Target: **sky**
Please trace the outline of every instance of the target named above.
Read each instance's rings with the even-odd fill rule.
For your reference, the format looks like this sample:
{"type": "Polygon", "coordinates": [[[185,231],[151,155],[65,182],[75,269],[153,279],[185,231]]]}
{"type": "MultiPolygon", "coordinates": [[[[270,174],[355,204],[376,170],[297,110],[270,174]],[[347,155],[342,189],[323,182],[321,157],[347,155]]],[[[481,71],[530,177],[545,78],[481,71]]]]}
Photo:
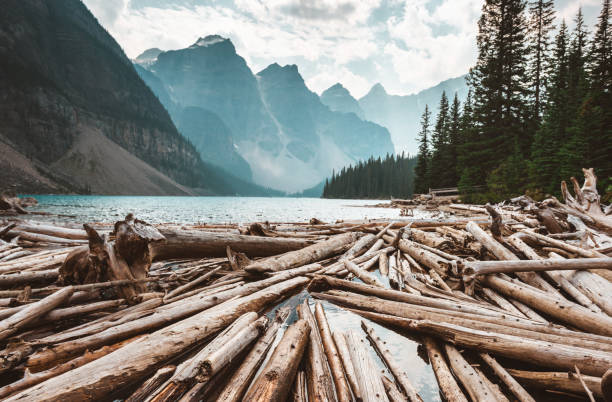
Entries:
{"type": "MultiPolygon", "coordinates": [[[[83,0],[100,22],[115,38],[130,58],[134,58],[147,49],[155,47],[165,50],[185,48],[196,42],[198,38],[213,34],[229,37],[255,74],[272,63],[296,64],[310,89],[319,93],[339,81],[357,98],[364,96],[374,84],[380,82],[389,93],[402,95],[414,93],[435,85],[444,80],[465,74],[474,63],[477,55],[476,45],[477,23],[484,0],[181,0],[83,0]]],[[[592,27],[600,10],[602,0],[559,0],[554,2],[559,18],[565,18],[570,26],[579,6],[583,7],[586,21],[592,27]]]]}

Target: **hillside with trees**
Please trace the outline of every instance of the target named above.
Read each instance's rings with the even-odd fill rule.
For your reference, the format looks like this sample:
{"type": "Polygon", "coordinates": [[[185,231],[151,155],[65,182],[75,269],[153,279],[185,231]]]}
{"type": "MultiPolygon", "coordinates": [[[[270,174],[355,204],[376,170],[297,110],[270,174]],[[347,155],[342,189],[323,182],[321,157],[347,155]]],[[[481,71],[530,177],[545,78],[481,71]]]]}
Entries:
{"type": "Polygon", "coordinates": [[[331,179],[326,180],[323,190],[323,198],[369,199],[407,198],[413,195],[414,168],[417,158],[402,155],[387,155],[385,159],[377,158],[371,158],[367,161],[358,163],[354,166],[344,167],[339,173],[333,172],[331,179]]]}
{"type": "Polygon", "coordinates": [[[440,99],[438,116],[433,118],[428,107],[422,117],[414,184],[415,192],[427,192],[429,188],[458,186],[467,201],[495,201],[527,192],[535,196],[559,193],[558,182],[571,176],[581,176],[581,167],[594,167],[599,177],[599,183],[603,191],[612,186],[612,29],[610,23],[610,0],[605,0],[592,34],[585,25],[581,9],[577,10],[574,28],[570,31],[565,20],[555,21],[553,1],[486,0],[478,25],[478,58],[468,77],[470,92],[463,104],[444,93],[440,99]]]}

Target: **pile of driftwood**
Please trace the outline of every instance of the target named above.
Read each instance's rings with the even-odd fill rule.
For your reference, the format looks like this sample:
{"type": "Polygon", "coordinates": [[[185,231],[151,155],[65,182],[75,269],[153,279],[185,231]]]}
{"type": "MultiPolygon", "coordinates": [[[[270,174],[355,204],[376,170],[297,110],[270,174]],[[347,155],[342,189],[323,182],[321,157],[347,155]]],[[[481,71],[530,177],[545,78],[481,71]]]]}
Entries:
{"type": "Polygon", "coordinates": [[[286,401],[422,401],[401,364],[410,357],[391,353],[370,322],[377,322],[419,342],[435,374],[443,398],[449,401],[517,400],[522,401],[568,397],[598,400],[611,396],[612,373],[612,218],[599,202],[593,171],[585,171],[585,184],[571,195],[564,185],[565,202],[552,199],[538,203],[523,197],[495,206],[450,205],[457,213],[444,219],[326,223],[313,219],[310,223],[194,226],[150,225],[131,216],[113,226],[87,225],[80,227],[19,220],[0,227],[0,398],[13,401],[64,400],[191,401],[286,401]],[[319,299],[363,317],[363,333],[353,330],[331,331],[324,308],[319,299]],[[313,304],[303,301],[306,289],[313,304]],[[376,364],[375,352],[387,371],[376,364]]]}

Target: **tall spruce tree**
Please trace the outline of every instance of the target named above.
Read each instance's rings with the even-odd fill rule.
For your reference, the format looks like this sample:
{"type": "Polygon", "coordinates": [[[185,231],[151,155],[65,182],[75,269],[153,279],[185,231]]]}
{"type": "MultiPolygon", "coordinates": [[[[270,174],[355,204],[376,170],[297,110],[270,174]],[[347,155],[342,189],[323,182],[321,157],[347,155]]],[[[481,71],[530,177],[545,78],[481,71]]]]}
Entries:
{"type": "Polygon", "coordinates": [[[521,0],[486,0],[482,10],[482,14],[478,24],[479,32],[477,37],[478,57],[475,67],[471,69],[469,80],[474,99],[473,112],[474,134],[464,146],[464,161],[469,161],[469,166],[462,172],[460,186],[464,188],[485,184],[487,177],[503,160],[503,156],[513,152],[516,143],[521,154],[529,152],[533,135],[525,123],[531,111],[527,102],[528,89],[526,47],[527,24],[525,14],[526,3],[521,0]]]}
{"type": "Polygon", "coordinates": [[[533,123],[536,128],[540,121],[544,96],[547,59],[550,42],[550,33],[553,29],[554,15],[554,5],[552,0],[535,0],[530,2],[529,39],[529,53],[530,57],[529,64],[529,76],[533,99],[533,123]]]}
{"type": "Polygon", "coordinates": [[[445,180],[443,186],[448,187],[456,186],[459,180],[458,169],[458,159],[459,149],[462,144],[461,131],[461,113],[460,109],[461,105],[456,92],[449,112],[448,132],[449,148],[448,146],[449,157],[448,155],[449,164],[448,168],[444,176],[445,180]]]}
{"type": "Polygon", "coordinates": [[[449,150],[449,135],[448,130],[449,126],[448,122],[449,118],[449,105],[446,93],[443,91],[441,96],[438,113],[431,137],[431,142],[432,148],[431,152],[430,173],[430,186],[435,188],[446,186],[445,179],[446,174],[449,168],[449,150]]]}
{"type": "Polygon", "coordinates": [[[418,193],[428,193],[430,186],[430,159],[431,159],[429,142],[430,132],[430,120],[431,114],[427,104],[421,119],[421,130],[419,133],[419,148],[415,170],[414,191],[418,193]]]}
{"type": "Polygon", "coordinates": [[[569,38],[566,24],[563,20],[555,40],[555,45],[551,61],[552,69],[547,90],[548,98],[545,109],[544,120],[541,127],[536,134],[532,149],[531,172],[530,177],[532,186],[548,193],[556,192],[560,180],[559,171],[560,163],[558,150],[567,139],[567,132],[570,122],[568,107],[569,54],[568,47],[569,38]]]}
{"type": "Polygon", "coordinates": [[[589,81],[586,69],[587,61],[587,46],[588,34],[581,8],[579,8],[575,21],[575,27],[572,33],[569,51],[567,100],[567,112],[571,121],[567,131],[567,138],[563,143],[558,153],[559,167],[559,177],[564,178],[580,176],[587,150],[587,145],[580,116],[580,110],[587,94],[589,86],[589,81]]]}

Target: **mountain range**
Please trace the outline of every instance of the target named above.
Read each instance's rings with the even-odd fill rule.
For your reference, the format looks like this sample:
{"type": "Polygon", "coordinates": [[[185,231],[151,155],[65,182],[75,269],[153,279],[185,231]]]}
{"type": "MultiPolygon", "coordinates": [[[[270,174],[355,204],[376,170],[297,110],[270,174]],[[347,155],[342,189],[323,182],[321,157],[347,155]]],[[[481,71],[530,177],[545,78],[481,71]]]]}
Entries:
{"type": "Polygon", "coordinates": [[[90,192],[100,194],[257,194],[262,195],[270,192],[247,181],[230,177],[225,171],[203,161],[194,146],[179,133],[166,110],[151,90],[139,77],[133,65],[113,38],[104,30],[80,0],[47,1],[31,0],[5,0],[0,18],[0,165],[0,188],[10,188],[19,192],[90,192]]]}
{"type": "Polygon", "coordinates": [[[31,0],[5,0],[4,12],[0,16],[0,170],[0,188],[11,188],[19,192],[71,192],[105,194],[158,194],[281,195],[318,187],[333,170],[372,157],[383,156],[410,145],[418,127],[418,118],[425,103],[436,104],[442,90],[462,92],[460,79],[449,80],[429,90],[410,96],[390,95],[378,84],[364,98],[357,100],[339,83],[319,95],[308,89],[296,66],[272,64],[256,74],[252,71],[229,39],[216,35],[206,36],[185,49],[165,51],[153,47],[131,61],[80,0],[45,1],[31,0]]]}
{"type": "Polygon", "coordinates": [[[184,49],[161,52],[156,49],[148,50],[134,60],[141,77],[151,88],[166,107],[179,130],[193,143],[205,160],[215,163],[234,175],[261,185],[288,192],[296,192],[315,185],[329,175],[332,170],[360,160],[392,153],[394,148],[388,130],[380,125],[364,120],[355,114],[332,110],[323,103],[317,94],[309,90],[295,65],[281,66],[275,63],[254,75],[230,40],[215,34],[199,39],[192,45],[184,49]]]}
{"type": "Polygon", "coordinates": [[[333,110],[354,113],[362,119],[371,121],[387,128],[390,132],[396,153],[406,152],[413,155],[417,153],[417,135],[420,129],[420,118],[427,104],[434,117],[437,113],[441,94],[445,91],[451,102],[455,92],[461,102],[467,97],[468,87],[465,80],[466,76],[446,80],[435,86],[411,95],[389,95],[381,84],[375,84],[365,96],[357,100],[340,83],[336,84],[324,91],[321,95],[321,101],[333,110]]]}

